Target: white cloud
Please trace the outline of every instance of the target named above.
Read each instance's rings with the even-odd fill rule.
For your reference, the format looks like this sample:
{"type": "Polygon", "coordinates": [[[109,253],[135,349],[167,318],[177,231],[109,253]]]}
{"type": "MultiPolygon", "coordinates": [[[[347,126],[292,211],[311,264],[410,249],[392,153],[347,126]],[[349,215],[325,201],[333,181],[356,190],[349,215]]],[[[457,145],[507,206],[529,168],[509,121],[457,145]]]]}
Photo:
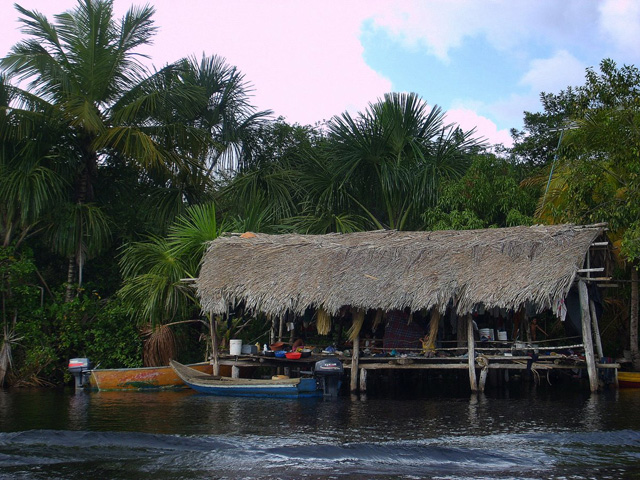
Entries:
{"type": "Polygon", "coordinates": [[[462,108],[455,108],[447,111],[446,116],[446,121],[459,125],[463,130],[467,131],[476,128],[475,137],[485,139],[490,145],[501,144],[508,147],[512,146],[513,142],[508,130],[499,130],[494,122],[488,118],[480,115],[474,110],[462,108]]]}
{"type": "Polygon", "coordinates": [[[600,21],[600,28],[604,35],[612,40],[616,47],[623,52],[631,52],[637,54],[638,44],[640,44],[640,3],[635,0],[606,0],[599,3],[600,21]]]}
{"type": "Polygon", "coordinates": [[[480,110],[487,113],[491,118],[503,125],[507,125],[518,128],[522,125],[525,111],[532,112],[536,112],[541,110],[541,104],[539,94],[541,92],[533,92],[524,95],[514,94],[509,94],[504,98],[483,106],[480,110]]]}
{"type": "Polygon", "coordinates": [[[581,62],[565,50],[560,50],[551,57],[544,59],[535,59],[530,62],[530,68],[520,81],[520,84],[528,86],[532,91],[541,92],[556,93],[569,86],[581,85],[584,83],[586,66],[581,62]]]}
{"type": "Polygon", "coordinates": [[[583,33],[596,26],[597,14],[593,1],[573,0],[541,0],[525,2],[515,2],[511,0],[434,0],[426,2],[419,0],[403,0],[379,4],[374,15],[374,24],[386,30],[409,46],[420,46],[443,60],[447,60],[450,51],[467,39],[482,36],[497,50],[512,50],[515,55],[519,54],[516,47],[535,41],[546,43],[577,44],[594,40],[583,33]]]}

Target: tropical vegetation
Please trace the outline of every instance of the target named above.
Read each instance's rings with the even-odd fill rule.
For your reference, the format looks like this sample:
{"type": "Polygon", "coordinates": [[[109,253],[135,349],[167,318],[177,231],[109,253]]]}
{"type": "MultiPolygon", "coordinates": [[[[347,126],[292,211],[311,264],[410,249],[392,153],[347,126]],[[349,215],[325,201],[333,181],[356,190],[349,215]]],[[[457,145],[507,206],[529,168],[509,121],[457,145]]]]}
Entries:
{"type": "Polygon", "coordinates": [[[340,112],[323,124],[301,126],[256,110],[250,103],[250,84],[238,69],[217,56],[187,57],[155,70],[144,65],[138,48],[151,42],[155,29],[152,7],[132,7],[122,19],[113,18],[113,0],[79,0],[75,8],[49,19],[38,13],[16,6],[26,36],[0,62],[0,288],[1,299],[0,384],[51,384],[65,381],[64,364],[70,357],[89,356],[107,367],[163,363],[172,355],[187,361],[202,359],[217,340],[241,332],[252,343],[265,339],[264,327],[252,325],[239,310],[225,322],[203,316],[189,280],[197,276],[206,243],[226,231],[323,233],[387,229],[407,230],[488,228],[548,222],[607,222],[620,260],[618,276],[630,280],[610,303],[625,307],[609,312],[616,328],[610,329],[610,344],[619,350],[628,349],[640,361],[637,351],[637,270],[640,258],[638,95],[640,74],[634,66],[617,67],[612,60],[603,61],[598,72],[588,69],[584,86],[570,87],[558,94],[541,93],[542,112],[524,112],[524,130],[513,130],[514,148],[493,149],[475,134],[445,121],[445,112],[413,93],[390,93],[371,102],[363,112],[340,112]]]}

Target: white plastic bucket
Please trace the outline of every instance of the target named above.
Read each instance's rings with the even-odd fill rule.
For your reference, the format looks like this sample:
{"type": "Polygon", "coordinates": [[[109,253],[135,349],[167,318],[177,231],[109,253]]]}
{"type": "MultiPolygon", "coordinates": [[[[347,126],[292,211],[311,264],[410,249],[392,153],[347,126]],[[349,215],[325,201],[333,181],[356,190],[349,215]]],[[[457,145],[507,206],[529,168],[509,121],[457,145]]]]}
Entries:
{"type": "Polygon", "coordinates": [[[483,337],[489,340],[493,340],[492,335],[492,329],[484,328],[478,330],[481,338],[483,337]]]}
{"type": "Polygon", "coordinates": [[[234,355],[237,356],[241,355],[242,351],[242,340],[240,339],[231,339],[230,342],[230,355],[234,355]]]}

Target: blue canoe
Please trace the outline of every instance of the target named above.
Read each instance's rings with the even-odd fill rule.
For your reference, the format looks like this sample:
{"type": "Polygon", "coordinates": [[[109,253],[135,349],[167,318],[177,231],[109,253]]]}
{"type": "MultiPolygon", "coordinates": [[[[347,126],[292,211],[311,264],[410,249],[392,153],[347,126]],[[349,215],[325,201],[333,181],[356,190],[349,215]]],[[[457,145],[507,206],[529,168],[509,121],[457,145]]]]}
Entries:
{"type": "Polygon", "coordinates": [[[269,380],[233,378],[202,374],[171,359],[170,366],[186,385],[201,393],[222,396],[268,397],[279,398],[301,398],[323,396],[323,391],[318,389],[316,378],[302,378],[269,380]]]}

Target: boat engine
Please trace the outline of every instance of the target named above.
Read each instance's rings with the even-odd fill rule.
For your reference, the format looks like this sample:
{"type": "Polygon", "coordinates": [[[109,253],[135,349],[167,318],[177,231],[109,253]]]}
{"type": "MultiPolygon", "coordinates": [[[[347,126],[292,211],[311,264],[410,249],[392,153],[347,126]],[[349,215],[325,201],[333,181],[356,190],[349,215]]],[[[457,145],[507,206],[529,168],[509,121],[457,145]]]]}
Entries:
{"type": "Polygon", "coordinates": [[[75,385],[76,389],[81,389],[88,384],[88,382],[90,375],[91,364],[88,358],[74,358],[69,360],[68,369],[70,373],[74,376],[75,380],[75,385]]]}
{"type": "Polygon", "coordinates": [[[323,391],[324,396],[337,397],[339,389],[340,389],[342,376],[344,371],[342,362],[337,358],[332,357],[321,360],[315,363],[314,373],[319,389],[323,391]]]}

